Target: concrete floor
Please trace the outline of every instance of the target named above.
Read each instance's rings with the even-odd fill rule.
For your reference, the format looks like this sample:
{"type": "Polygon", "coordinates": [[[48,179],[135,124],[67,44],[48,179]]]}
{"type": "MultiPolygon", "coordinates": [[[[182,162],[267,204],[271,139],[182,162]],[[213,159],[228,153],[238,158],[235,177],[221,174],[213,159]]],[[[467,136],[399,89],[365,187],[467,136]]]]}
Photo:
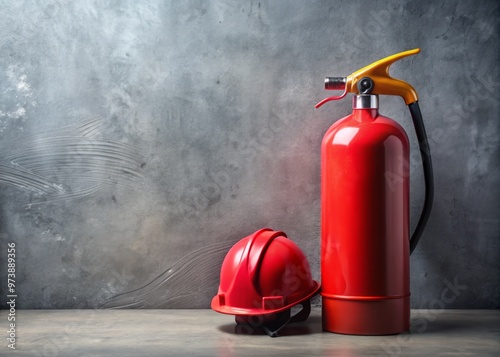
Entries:
{"type": "MultiPolygon", "coordinates": [[[[22,310],[16,312],[16,351],[8,350],[4,337],[0,352],[0,356],[82,356],[86,357],[109,356],[149,356],[262,356],[383,356],[500,356],[500,310],[412,310],[412,333],[390,336],[349,336],[321,332],[321,309],[314,309],[307,322],[290,325],[282,331],[280,337],[271,338],[257,331],[252,334],[236,333],[232,317],[218,314],[210,310],[22,310]]],[[[5,334],[7,323],[7,311],[1,311],[0,323],[5,334]]]]}

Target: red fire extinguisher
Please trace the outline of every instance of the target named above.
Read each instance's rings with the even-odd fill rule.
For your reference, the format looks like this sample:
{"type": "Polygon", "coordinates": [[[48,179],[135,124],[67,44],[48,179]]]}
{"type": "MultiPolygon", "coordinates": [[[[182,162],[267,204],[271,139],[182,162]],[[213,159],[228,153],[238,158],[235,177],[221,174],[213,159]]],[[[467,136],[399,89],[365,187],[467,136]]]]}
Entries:
{"type": "Polygon", "coordinates": [[[409,256],[416,246],[429,217],[433,199],[433,176],[431,158],[416,91],[406,82],[390,77],[389,72],[390,65],[401,58],[419,53],[421,49],[413,49],[377,61],[345,77],[334,77],[325,79],[325,89],[344,91],[342,95],[325,99],[316,105],[316,109],[329,101],[343,98],[348,92],[355,93],[353,100],[353,113],[334,123],[325,134],[322,144],[321,183],[321,240],[322,308],[323,330],[344,334],[377,335],[401,333],[409,329],[410,307],[409,256]],[[378,113],[378,94],[402,96],[410,111],[419,144],[423,166],[425,186],[425,198],[422,212],[414,233],[409,238],[409,143],[407,135],[401,126],[393,120],[378,113]]]}

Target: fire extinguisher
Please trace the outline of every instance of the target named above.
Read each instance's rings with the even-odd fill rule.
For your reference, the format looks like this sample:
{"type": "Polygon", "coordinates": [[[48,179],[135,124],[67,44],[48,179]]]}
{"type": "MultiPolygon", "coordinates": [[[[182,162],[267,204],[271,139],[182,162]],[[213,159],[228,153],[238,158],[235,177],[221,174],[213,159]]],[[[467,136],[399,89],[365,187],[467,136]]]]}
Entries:
{"type": "Polygon", "coordinates": [[[419,48],[393,55],[375,62],[345,77],[331,77],[325,79],[325,88],[329,90],[344,90],[341,95],[327,98],[317,104],[316,109],[329,101],[344,98],[348,92],[353,93],[353,113],[334,123],[324,135],[321,150],[321,242],[322,308],[323,330],[346,334],[369,335],[397,334],[410,329],[410,302],[409,257],[419,241],[430,214],[433,198],[433,171],[428,143],[416,92],[410,84],[389,76],[389,67],[397,60],[419,53],[419,48]],[[425,199],[420,217],[413,235],[409,237],[409,141],[404,129],[392,119],[379,114],[378,95],[400,95],[409,108],[418,140],[423,166],[425,189],[425,199]]]}

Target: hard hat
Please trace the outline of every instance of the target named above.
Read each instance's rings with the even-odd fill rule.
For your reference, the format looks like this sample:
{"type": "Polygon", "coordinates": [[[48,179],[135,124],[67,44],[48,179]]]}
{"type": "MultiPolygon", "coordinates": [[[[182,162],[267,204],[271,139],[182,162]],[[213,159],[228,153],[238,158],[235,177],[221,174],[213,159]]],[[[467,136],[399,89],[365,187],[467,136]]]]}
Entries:
{"type": "Polygon", "coordinates": [[[286,236],[284,232],[264,228],[244,238],[238,242],[229,250],[222,264],[218,294],[212,300],[211,305],[212,309],[220,313],[236,315],[236,323],[241,324],[249,324],[255,327],[261,327],[272,337],[277,336],[277,332],[287,323],[306,320],[310,312],[310,300],[320,289],[318,282],[312,280],[310,269],[307,259],[298,246],[286,236]],[[291,318],[291,307],[299,304],[303,306],[303,310],[291,318]]]}

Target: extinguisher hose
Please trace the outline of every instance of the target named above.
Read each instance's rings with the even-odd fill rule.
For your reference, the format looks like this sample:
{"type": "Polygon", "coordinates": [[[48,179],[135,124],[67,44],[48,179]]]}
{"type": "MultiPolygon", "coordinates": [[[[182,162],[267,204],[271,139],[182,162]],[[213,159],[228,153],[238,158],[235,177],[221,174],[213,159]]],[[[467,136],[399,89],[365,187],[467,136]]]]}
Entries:
{"type": "Polygon", "coordinates": [[[430,150],[426,132],[420,109],[417,101],[416,101],[408,105],[410,111],[419,145],[420,152],[422,160],[425,186],[425,193],[424,202],[419,220],[413,233],[410,239],[410,254],[414,251],[421,237],[431,212],[434,196],[434,187],[433,170],[430,150]]]}

